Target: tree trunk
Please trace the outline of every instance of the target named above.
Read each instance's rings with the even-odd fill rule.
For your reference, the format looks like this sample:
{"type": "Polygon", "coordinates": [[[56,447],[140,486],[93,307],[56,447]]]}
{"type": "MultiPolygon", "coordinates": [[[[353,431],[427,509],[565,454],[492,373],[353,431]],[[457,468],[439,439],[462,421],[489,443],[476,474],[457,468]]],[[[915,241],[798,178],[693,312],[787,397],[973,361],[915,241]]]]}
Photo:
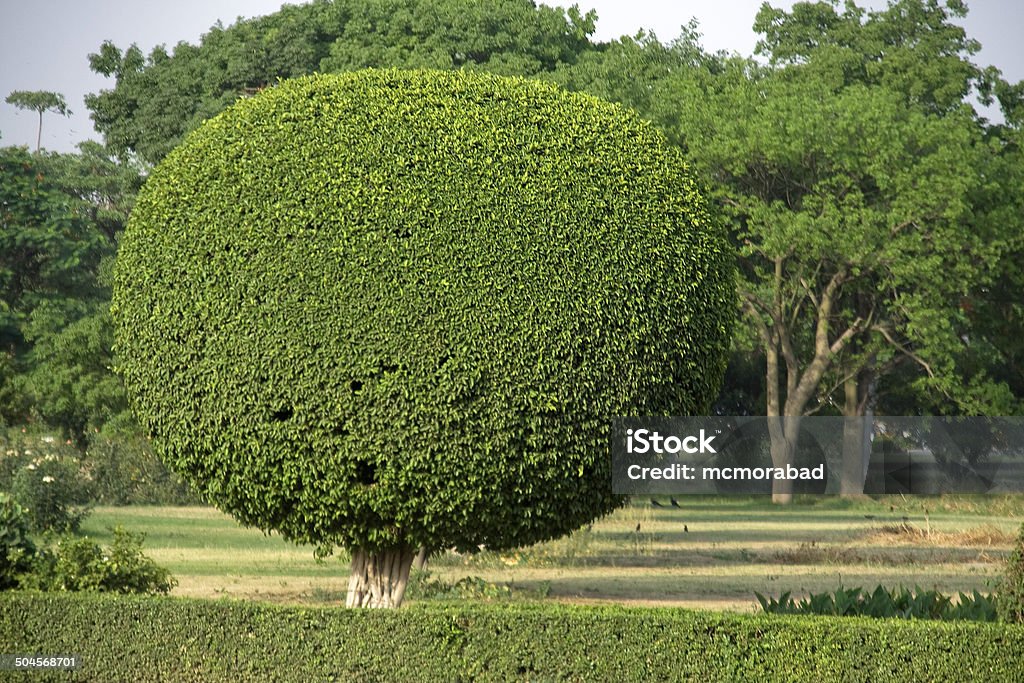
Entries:
{"type": "Polygon", "coordinates": [[[862,496],[867,470],[867,463],[870,456],[870,436],[868,410],[871,405],[872,387],[875,377],[871,371],[862,371],[855,376],[849,377],[844,383],[842,462],[842,469],[840,481],[840,494],[844,497],[853,498],[862,496]]]}
{"type": "Polygon", "coordinates": [[[857,396],[858,392],[857,381],[852,378],[845,380],[844,387],[843,427],[842,448],[842,467],[840,483],[840,494],[844,497],[856,497],[862,494],[864,482],[862,475],[864,442],[863,415],[859,415],[857,396]]]}
{"type": "Polygon", "coordinates": [[[421,546],[416,556],[412,567],[418,571],[423,571],[430,554],[425,546],[421,546]]]}
{"type": "MultiPolygon", "coordinates": [[[[773,466],[777,468],[784,468],[795,463],[796,448],[798,440],[801,416],[769,416],[768,421],[770,441],[770,450],[773,466]]],[[[794,493],[794,483],[792,479],[772,478],[772,502],[778,504],[788,504],[792,502],[794,493]]]]}
{"type": "MultiPolygon", "coordinates": [[[[775,275],[771,302],[760,299],[752,293],[741,293],[744,308],[753,322],[766,356],[766,415],[769,420],[772,459],[775,467],[785,467],[794,462],[799,431],[800,421],[833,360],[865,327],[864,319],[859,317],[833,338],[833,308],[844,284],[849,280],[847,266],[840,266],[817,296],[810,291],[796,303],[784,301],[785,256],[774,256],[775,275]],[[805,301],[811,302],[815,309],[813,356],[806,364],[800,362],[793,336],[796,314],[805,301]],[[786,367],[784,403],[780,374],[780,356],[786,367]]],[[[793,500],[793,481],[773,478],[773,502],[783,504],[793,500]]]]}
{"type": "Polygon", "coordinates": [[[408,545],[374,552],[369,552],[362,549],[353,549],[352,553],[351,572],[346,603],[346,607],[396,608],[401,605],[408,582],[411,567],[417,551],[408,545]]]}

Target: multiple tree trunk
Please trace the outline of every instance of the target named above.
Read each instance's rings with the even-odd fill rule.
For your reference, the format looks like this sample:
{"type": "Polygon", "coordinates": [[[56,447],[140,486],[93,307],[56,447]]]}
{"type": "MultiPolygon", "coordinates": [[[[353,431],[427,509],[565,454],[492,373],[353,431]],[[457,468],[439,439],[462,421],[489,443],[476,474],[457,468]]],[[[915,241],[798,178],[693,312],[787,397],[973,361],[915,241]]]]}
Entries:
{"type": "Polygon", "coordinates": [[[419,550],[409,546],[400,547],[371,552],[363,549],[352,550],[351,572],[346,603],[346,607],[381,608],[395,608],[401,604],[407,587],[411,568],[419,550]]]}
{"type": "MultiPolygon", "coordinates": [[[[774,278],[771,301],[747,292],[743,292],[743,305],[756,329],[766,356],[766,415],[768,419],[773,467],[783,467],[794,464],[801,417],[808,413],[808,406],[817,393],[836,356],[865,328],[869,321],[859,317],[844,328],[833,338],[830,332],[834,323],[833,310],[842,288],[850,276],[844,267],[838,267],[819,292],[814,292],[814,283],[804,282],[798,299],[807,299],[814,308],[813,355],[805,365],[800,362],[794,338],[795,317],[791,302],[784,301],[786,257],[780,256],[774,259],[774,278]]],[[[775,478],[773,482],[773,502],[782,504],[791,503],[793,496],[793,481],[775,478]]]]}

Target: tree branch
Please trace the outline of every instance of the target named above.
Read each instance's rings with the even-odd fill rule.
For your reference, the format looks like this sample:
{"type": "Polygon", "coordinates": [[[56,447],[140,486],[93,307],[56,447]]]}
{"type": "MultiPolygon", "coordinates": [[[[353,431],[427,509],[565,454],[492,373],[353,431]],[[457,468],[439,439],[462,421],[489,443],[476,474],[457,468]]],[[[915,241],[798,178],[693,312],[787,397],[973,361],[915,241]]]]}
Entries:
{"type": "Polygon", "coordinates": [[[878,332],[885,338],[887,342],[901,353],[918,363],[926,372],[928,376],[934,378],[935,375],[929,364],[908,348],[894,339],[889,330],[883,325],[874,325],[871,329],[878,332]]]}

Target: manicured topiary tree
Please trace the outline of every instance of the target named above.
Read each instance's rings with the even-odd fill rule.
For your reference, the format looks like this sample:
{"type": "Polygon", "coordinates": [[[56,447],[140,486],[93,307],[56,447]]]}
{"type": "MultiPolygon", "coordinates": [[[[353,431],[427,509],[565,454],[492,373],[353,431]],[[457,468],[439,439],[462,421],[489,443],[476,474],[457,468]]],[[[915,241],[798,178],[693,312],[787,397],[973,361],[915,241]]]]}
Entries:
{"type": "Polygon", "coordinates": [[[704,203],[682,160],[647,123],[619,107],[542,83],[469,72],[369,71],[285,81],[205,122],[155,169],[141,193],[120,247],[113,304],[120,371],[139,418],[169,465],[195,483],[211,501],[243,522],[300,542],[348,548],[353,558],[349,605],[399,604],[416,548],[507,549],[563,535],[620,504],[610,489],[609,429],[615,415],[691,413],[705,411],[719,384],[733,316],[732,256],[723,238],[711,229],[704,203]]]}

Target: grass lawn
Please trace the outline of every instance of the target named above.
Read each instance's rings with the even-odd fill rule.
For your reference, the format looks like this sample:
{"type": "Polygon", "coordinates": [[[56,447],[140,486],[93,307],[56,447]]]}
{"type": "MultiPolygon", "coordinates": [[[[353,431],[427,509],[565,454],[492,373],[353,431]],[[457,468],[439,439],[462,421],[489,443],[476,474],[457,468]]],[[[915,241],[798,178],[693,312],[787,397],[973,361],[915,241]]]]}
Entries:
{"type": "MultiPolygon", "coordinates": [[[[754,591],[776,596],[788,590],[797,595],[855,586],[919,586],[949,593],[991,590],[1024,517],[1024,496],[961,496],[937,498],[920,497],[851,501],[834,498],[804,499],[789,507],[777,507],[762,498],[678,497],[680,508],[672,507],[668,498],[655,498],[665,507],[655,507],[644,497],[566,538],[506,553],[484,552],[467,557],[448,552],[431,559],[428,571],[410,590],[410,600],[430,598],[439,586],[476,576],[498,596],[527,599],[667,605],[750,611],[755,607],[754,591]]],[[[97,507],[83,525],[84,533],[107,544],[112,537],[108,528],[118,524],[146,534],[145,553],[170,570],[178,581],[176,595],[213,598],[224,596],[290,604],[336,604],[343,601],[349,567],[344,556],[316,562],[311,547],[296,546],[276,536],[239,526],[233,519],[209,507],[97,507]]]]}

